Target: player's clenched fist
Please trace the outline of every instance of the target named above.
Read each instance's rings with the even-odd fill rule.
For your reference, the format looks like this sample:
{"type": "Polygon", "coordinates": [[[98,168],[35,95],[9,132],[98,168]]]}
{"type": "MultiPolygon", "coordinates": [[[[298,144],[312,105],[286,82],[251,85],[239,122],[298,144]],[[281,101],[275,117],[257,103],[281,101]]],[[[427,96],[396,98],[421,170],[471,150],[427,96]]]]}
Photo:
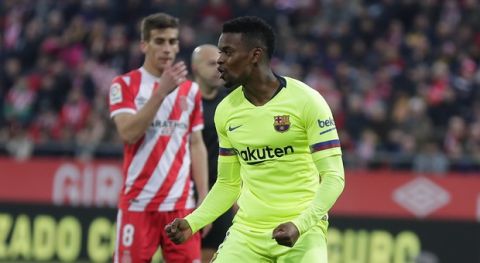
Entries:
{"type": "Polygon", "coordinates": [[[289,247],[293,247],[294,243],[295,244],[299,237],[299,232],[297,228],[293,223],[289,222],[278,225],[273,231],[272,235],[272,239],[273,238],[276,240],[278,244],[289,247]]]}
{"type": "Polygon", "coordinates": [[[165,230],[170,240],[176,244],[180,244],[184,242],[189,239],[192,235],[192,231],[189,224],[188,223],[185,219],[181,218],[177,218],[171,223],[166,225],[165,230]]]}
{"type": "Polygon", "coordinates": [[[167,95],[172,91],[179,85],[186,80],[187,74],[187,69],[185,63],[182,61],[176,63],[172,66],[166,66],[160,78],[159,88],[158,92],[163,95],[167,95]]]}

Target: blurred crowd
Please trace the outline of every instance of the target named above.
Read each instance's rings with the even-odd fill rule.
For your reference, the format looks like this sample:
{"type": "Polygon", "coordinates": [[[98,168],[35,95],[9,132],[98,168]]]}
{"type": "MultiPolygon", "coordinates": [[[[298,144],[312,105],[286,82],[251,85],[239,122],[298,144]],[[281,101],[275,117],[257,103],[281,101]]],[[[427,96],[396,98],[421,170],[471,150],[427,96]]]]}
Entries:
{"type": "Polygon", "coordinates": [[[2,152],[21,158],[47,153],[68,154],[86,158],[102,154],[120,154],[121,143],[108,116],[107,93],[112,77],[140,66],[143,58],[139,48],[139,21],[144,16],[160,10],[181,18],[181,50],[179,58],[189,62],[192,49],[199,44],[217,42],[222,22],[237,16],[252,15],[261,17],[275,27],[278,42],[272,65],[278,74],[291,76],[304,81],[323,95],[332,108],[341,140],[347,167],[406,169],[441,174],[449,171],[480,172],[480,32],[480,7],[475,0],[385,0],[379,1],[355,0],[186,0],[1,0],[0,5],[0,147],[2,152]]]}

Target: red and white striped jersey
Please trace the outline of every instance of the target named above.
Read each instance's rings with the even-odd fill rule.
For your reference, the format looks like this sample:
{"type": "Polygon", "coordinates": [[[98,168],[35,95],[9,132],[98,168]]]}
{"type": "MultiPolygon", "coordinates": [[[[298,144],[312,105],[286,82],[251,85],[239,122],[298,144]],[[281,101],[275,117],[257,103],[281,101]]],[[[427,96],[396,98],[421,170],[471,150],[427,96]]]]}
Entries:
{"type": "MultiPolygon", "coordinates": [[[[201,94],[197,84],[190,81],[185,81],[165,98],[150,126],[146,131],[143,137],[134,144],[124,144],[124,163],[123,167],[124,179],[124,185],[120,196],[119,207],[133,211],[169,211],[194,208],[195,204],[193,196],[193,183],[191,175],[190,136],[192,132],[203,129],[203,116],[201,98],[201,94]]],[[[148,73],[143,67],[115,78],[110,88],[109,98],[110,114],[111,118],[120,113],[130,113],[134,114],[142,108],[158,85],[160,79],[148,73]]]]}

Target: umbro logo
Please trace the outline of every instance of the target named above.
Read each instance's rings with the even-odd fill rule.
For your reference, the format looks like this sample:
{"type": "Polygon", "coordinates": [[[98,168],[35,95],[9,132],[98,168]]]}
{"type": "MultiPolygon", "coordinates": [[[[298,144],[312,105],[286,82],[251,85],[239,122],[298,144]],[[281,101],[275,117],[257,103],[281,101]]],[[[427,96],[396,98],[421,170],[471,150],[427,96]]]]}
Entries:
{"type": "Polygon", "coordinates": [[[231,132],[242,126],[242,125],[235,126],[233,127],[230,125],[228,129],[230,132],[231,132]]]}

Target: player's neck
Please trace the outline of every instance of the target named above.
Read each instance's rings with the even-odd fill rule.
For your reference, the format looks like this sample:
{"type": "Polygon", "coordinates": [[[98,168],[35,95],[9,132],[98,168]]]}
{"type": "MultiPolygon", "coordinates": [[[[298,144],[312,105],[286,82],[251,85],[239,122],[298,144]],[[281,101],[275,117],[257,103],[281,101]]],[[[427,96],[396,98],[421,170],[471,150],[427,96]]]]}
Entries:
{"type": "Polygon", "coordinates": [[[160,78],[163,72],[163,70],[159,70],[159,69],[153,66],[152,66],[146,62],[145,62],[142,67],[143,67],[145,71],[146,71],[150,74],[155,77],[160,78]]]}
{"type": "Polygon", "coordinates": [[[271,70],[270,69],[267,73],[263,72],[259,72],[251,77],[249,81],[243,86],[243,90],[246,98],[255,106],[261,106],[265,104],[269,101],[275,96],[277,92],[280,87],[280,83],[271,70]]]}

